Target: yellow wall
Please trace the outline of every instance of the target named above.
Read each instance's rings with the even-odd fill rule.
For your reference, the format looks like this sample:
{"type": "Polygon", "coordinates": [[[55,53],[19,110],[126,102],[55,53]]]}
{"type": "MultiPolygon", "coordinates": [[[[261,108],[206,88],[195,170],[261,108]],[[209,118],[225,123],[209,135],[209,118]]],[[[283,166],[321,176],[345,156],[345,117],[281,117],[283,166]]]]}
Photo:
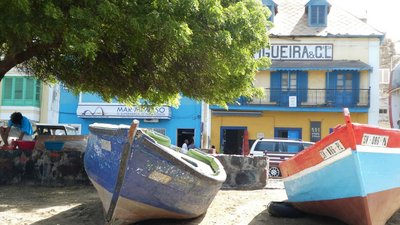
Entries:
{"type": "Polygon", "coordinates": [[[370,87],[369,82],[369,71],[361,71],[360,74],[360,89],[368,89],[370,87]]]}
{"type": "MultiPolygon", "coordinates": [[[[329,128],[333,128],[339,124],[344,124],[344,117],[342,112],[333,113],[321,112],[270,112],[263,112],[262,116],[258,117],[230,116],[217,116],[213,115],[211,119],[211,143],[217,147],[218,152],[220,148],[220,139],[221,135],[220,131],[221,127],[239,127],[237,126],[247,127],[249,139],[257,139],[257,133],[264,133],[264,138],[270,138],[274,137],[274,128],[302,128],[302,139],[308,141],[310,140],[310,121],[321,121],[321,137],[324,137],[329,134],[329,128]]],[[[361,123],[368,123],[368,115],[365,113],[351,113],[352,122],[361,123]]]]}
{"type": "Polygon", "coordinates": [[[326,71],[308,71],[308,88],[311,89],[325,89],[326,87],[326,71]]]}

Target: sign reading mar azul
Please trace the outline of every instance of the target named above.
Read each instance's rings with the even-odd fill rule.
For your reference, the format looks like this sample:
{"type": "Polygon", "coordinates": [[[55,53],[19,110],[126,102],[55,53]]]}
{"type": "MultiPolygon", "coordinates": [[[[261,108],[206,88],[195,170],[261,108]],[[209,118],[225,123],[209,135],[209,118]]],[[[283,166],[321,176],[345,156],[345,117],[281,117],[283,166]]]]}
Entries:
{"type": "Polygon", "coordinates": [[[149,119],[170,119],[171,115],[170,107],[166,106],[158,107],[153,108],[155,109],[149,109],[141,107],[136,106],[130,107],[124,105],[118,104],[79,104],[77,111],[77,116],[83,118],[126,118],[149,119]]]}
{"type": "Polygon", "coordinates": [[[265,48],[261,50],[255,54],[255,58],[268,57],[272,60],[333,60],[333,44],[308,44],[304,45],[284,44],[279,45],[271,45],[270,49],[265,48]]]}

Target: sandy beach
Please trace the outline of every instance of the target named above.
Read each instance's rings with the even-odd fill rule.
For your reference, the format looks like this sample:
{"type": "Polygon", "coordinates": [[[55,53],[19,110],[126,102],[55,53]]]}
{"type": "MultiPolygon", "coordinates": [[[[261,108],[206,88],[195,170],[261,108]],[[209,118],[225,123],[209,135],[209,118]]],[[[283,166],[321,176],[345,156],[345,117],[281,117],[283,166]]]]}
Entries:
{"type": "MultiPolygon", "coordinates": [[[[30,224],[39,225],[104,225],[103,212],[100,201],[95,190],[92,186],[58,187],[9,186],[0,186],[0,224],[15,225],[26,225],[30,224]]],[[[186,224],[191,225],[305,225],[343,225],[343,223],[330,218],[309,215],[301,218],[294,219],[273,217],[268,214],[267,206],[270,201],[280,201],[286,199],[286,193],[280,180],[271,180],[265,189],[259,190],[246,191],[226,190],[221,190],[216,197],[205,215],[195,219],[187,220],[153,220],[136,223],[136,225],[182,225],[186,224]]],[[[386,225],[400,224],[400,212],[397,212],[386,225]]]]}

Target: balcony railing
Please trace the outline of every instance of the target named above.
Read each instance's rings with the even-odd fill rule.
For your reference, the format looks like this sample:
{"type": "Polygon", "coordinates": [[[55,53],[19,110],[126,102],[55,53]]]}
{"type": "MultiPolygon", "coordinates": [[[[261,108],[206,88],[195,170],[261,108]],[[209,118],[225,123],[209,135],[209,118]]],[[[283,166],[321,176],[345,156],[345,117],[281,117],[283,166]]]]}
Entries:
{"type": "Polygon", "coordinates": [[[265,105],[285,107],[359,107],[369,107],[370,101],[370,89],[293,89],[285,90],[269,88],[265,88],[265,96],[262,98],[254,98],[252,99],[240,98],[238,102],[241,105],[265,105]]]}

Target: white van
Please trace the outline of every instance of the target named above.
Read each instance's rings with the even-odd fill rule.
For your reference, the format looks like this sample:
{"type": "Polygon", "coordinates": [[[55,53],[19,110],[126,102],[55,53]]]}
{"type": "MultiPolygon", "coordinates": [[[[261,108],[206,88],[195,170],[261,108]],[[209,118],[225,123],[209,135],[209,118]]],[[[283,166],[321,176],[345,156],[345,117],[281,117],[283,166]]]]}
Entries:
{"type": "Polygon", "coordinates": [[[269,176],[274,177],[280,177],[281,173],[279,169],[279,163],[288,159],[293,156],[297,153],[314,144],[313,142],[308,142],[299,140],[283,139],[266,139],[262,138],[255,141],[252,146],[250,150],[250,155],[257,156],[268,156],[269,162],[269,176]]]}

